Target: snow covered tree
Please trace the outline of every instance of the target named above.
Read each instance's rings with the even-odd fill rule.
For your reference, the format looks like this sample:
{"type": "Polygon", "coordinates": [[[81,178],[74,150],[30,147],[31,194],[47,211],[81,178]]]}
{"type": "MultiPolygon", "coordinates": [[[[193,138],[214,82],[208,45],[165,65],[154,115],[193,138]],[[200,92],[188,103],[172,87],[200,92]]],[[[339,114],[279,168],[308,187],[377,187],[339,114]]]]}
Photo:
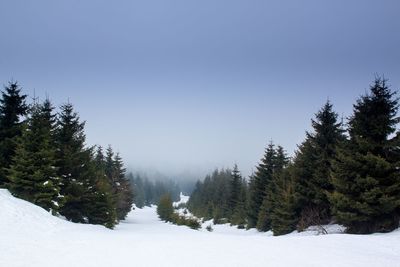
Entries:
{"type": "Polygon", "coordinates": [[[17,140],[22,134],[22,126],[21,119],[27,112],[28,108],[25,102],[26,96],[21,93],[21,89],[17,82],[9,82],[8,86],[6,86],[2,92],[2,97],[0,100],[0,166],[0,187],[4,187],[8,180],[6,176],[5,169],[10,167],[11,163],[16,151],[17,144],[17,140]]]}
{"type": "Polygon", "coordinates": [[[350,140],[338,150],[338,155],[333,164],[332,180],[335,190],[330,199],[332,203],[334,214],[338,222],[346,226],[349,233],[366,234],[376,232],[389,232],[399,227],[400,195],[399,150],[399,135],[394,136],[399,119],[397,115],[398,107],[398,100],[395,93],[388,88],[386,80],[377,78],[370,89],[370,93],[361,97],[354,106],[353,113],[349,122],[349,128],[350,140]]]}
{"type": "Polygon", "coordinates": [[[33,105],[25,130],[19,140],[13,162],[8,170],[9,186],[10,191],[16,196],[31,202],[44,208],[56,214],[62,203],[62,198],[60,195],[60,179],[57,173],[53,134],[54,130],[54,115],[52,114],[53,108],[47,99],[42,105],[36,104],[33,105]]]}

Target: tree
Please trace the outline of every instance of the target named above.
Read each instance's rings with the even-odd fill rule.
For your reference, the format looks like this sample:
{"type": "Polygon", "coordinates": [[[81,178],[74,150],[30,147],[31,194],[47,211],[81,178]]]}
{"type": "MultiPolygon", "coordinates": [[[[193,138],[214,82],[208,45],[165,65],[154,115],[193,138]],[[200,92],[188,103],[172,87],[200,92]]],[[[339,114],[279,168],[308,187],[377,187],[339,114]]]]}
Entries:
{"type": "Polygon", "coordinates": [[[8,170],[9,181],[9,190],[17,197],[24,199],[56,214],[62,204],[62,197],[60,194],[60,186],[61,182],[57,173],[54,142],[53,136],[54,128],[54,115],[52,114],[53,108],[47,99],[42,105],[34,104],[31,111],[26,128],[19,140],[13,162],[8,170]]]}
{"type": "Polygon", "coordinates": [[[113,162],[114,168],[114,184],[113,184],[115,191],[117,202],[117,216],[119,220],[124,220],[129,212],[131,211],[133,203],[133,192],[131,184],[125,176],[126,170],[123,166],[122,157],[117,153],[114,158],[113,162]]]}
{"type": "Polygon", "coordinates": [[[296,226],[298,220],[295,208],[294,195],[294,189],[292,177],[290,171],[291,167],[287,168],[278,174],[274,176],[273,185],[274,183],[274,191],[272,191],[272,196],[271,196],[273,205],[271,209],[270,215],[270,223],[272,231],[275,236],[287,234],[295,230],[296,226]]]}
{"type": "Polygon", "coordinates": [[[65,204],[61,209],[60,213],[73,222],[88,223],[88,209],[87,205],[90,200],[89,189],[94,186],[92,179],[92,173],[89,167],[91,159],[91,150],[85,148],[85,140],[84,127],[85,123],[80,121],[78,114],[74,110],[72,104],[68,103],[61,106],[61,111],[58,118],[56,132],[57,160],[58,173],[62,180],[61,194],[65,197],[65,204]]]}
{"type": "Polygon", "coordinates": [[[172,203],[171,196],[170,198],[169,194],[165,194],[167,195],[164,195],[160,198],[159,203],[157,208],[157,212],[161,220],[168,222],[170,222],[174,213],[174,209],[172,203]]]}
{"type": "Polygon", "coordinates": [[[23,126],[21,121],[21,117],[27,114],[28,107],[25,102],[27,96],[21,93],[21,89],[17,82],[9,82],[8,86],[5,86],[2,92],[2,97],[0,100],[0,168],[0,187],[4,187],[8,180],[6,176],[5,169],[9,168],[12,162],[12,160],[16,152],[17,140],[22,134],[22,130],[23,126]]]}
{"type": "Polygon", "coordinates": [[[239,170],[237,164],[235,164],[231,175],[230,189],[229,200],[228,200],[230,211],[231,216],[232,216],[240,200],[241,195],[242,191],[242,178],[239,170]]]}
{"type": "Polygon", "coordinates": [[[258,219],[260,211],[263,201],[265,197],[266,189],[268,185],[272,180],[273,171],[274,167],[274,161],[276,156],[275,145],[271,142],[268,146],[266,150],[263,158],[258,166],[253,178],[252,178],[250,187],[249,196],[248,219],[248,228],[253,228],[257,226],[258,219]]]}
{"type": "Polygon", "coordinates": [[[390,90],[385,79],[377,78],[370,89],[370,93],[361,97],[354,106],[353,113],[349,121],[349,132],[350,138],[338,151],[337,158],[333,164],[332,180],[335,190],[330,196],[334,214],[338,222],[346,226],[349,233],[366,234],[376,232],[389,232],[399,227],[400,188],[399,165],[399,135],[392,137],[395,132],[399,119],[397,113],[399,105],[396,93],[390,90]]]}
{"type": "Polygon", "coordinates": [[[275,151],[275,155],[273,159],[272,179],[266,186],[265,190],[265,194],[259,213],[256,227],[260,232],[265,232],[271,229],[271,216],[274,211],[275,202],[280,200],[274,197],[276,193],[277,188],[276,187],[276,180],[281,176],[279,176],[284,169],[289,163],[289,159],[287,155],[282,146],[278,146],[275,151]]]}
{"type": "Polygon", "coordinates": [[[309,227],[311,222],[321,224],[328,223],[331,219],[330,203],[327,195],[333,191],[333,186],[330,179],[331,168],[331,161],[335,158],[337,146],[345,140],[341,122],[338,122],[338,114],[333,111],[333,105],[328,101],[316,115],[312,122],[313,132],[307,132],[306,140],[301,145],[294,159],[293,174],[295,181],[295,190],[297,211],[301,225],[300,230],[309,227]],[[310,218],[311,214],[316,218],[310,218]]]}

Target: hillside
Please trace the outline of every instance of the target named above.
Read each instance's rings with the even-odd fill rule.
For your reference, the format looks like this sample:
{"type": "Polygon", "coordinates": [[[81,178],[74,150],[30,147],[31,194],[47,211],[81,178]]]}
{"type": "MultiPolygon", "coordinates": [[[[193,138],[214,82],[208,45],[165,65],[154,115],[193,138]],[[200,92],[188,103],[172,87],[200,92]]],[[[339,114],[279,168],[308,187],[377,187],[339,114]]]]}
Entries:
{"type": "Polygon", "coordinates": [[[6,190],[0,190],[0,266],[91,266],[95,267],[104,266],[353,266],[400,266],[400,230],[387,234],[377,234],[366,236],[359,236],[343,234],[335,234],[315,236],[311,233],[301,234],[292,234],[280,237],[276,237],[251,231],[238,230],[225,225],[215,227],[213,232],[191,230],[187,228],[163,223],[157,217],[154,207],[134,210],[129,215],[127,220],[117,226],[115,230],[109,230],[100,226],[74,224],[53,216],[44,210],[28,202],[15,198],[6,190]]]}

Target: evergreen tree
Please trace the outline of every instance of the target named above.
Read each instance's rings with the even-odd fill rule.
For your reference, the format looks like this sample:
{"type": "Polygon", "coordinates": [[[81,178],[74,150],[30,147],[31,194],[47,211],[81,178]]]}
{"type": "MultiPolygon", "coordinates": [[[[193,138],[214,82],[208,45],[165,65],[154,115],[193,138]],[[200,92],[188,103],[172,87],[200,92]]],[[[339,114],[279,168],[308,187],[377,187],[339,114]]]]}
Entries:
{"type": "Polygon", "coordinates": [[[395,93],[388,88],[386,80],[377,78],[370,89],[370,93],[361,97],[354,106],[353,114],[350,119],[349,124],[350,140],[339,149],[337,158],[333,164],[332,180],[335,190],[330,199],[332,203],[334,215],[339,223],[345,225],[349,233],[366,234],[376,232],[389,232],[399,227],[400,188],[399,165],[399,148],[398,135],[392,138],[399,120],[397,116],[398,106],[398,100],[395,93]]]}
{"type": "Polygon", "coordinates": [[[242,189],[242,177],[238,168],[237,164],[235,164],[233,170],[232,170],[230,186],[230,193],[228,202],[230,210],[230,215],[232,216],[238,205],[241,197],[242,189]]]}
{"type": "Polygon", "coordinates": [[[169,222],[172,220],[172,216],[174,213],[174,209],[172,203],[171,196],[170,198],[169,194],[165,194],[167,195],[164,195],[160,198],[158,207],[157,208],[157,212],[161,220],[168,222],[169,222]]]}
{"type": "Polygon", "coordinates": [[[126,170],[123,166],[122,157],[117,153],[114,158],[113,162],[114,168],[114,174],[115,180],[114,184],[117,202],[117,218],[120,220],[124,220],[129,212],[131,211],[133,203],[133,192],[131,184],[125,176],[126,170]]]}
{"type": "Polygon", "coordinates": [[[54,122],[53,108],[47,99],[42,105],[34,104],[25,130],[22,136],[19,140],[13,162],[8,170],[8,176],[10,181],[9,186],[10,191],[16,196],[31,202],[42,207],[47,210],[56,214],[62,203],[62,199],[60,195],[60,179],[57,173],[55,154],[55,149],[53,140],[54,122]]]}
{"type": "Polygon", "coordinates": [[[85,205],[87,210],[86,211],[88,223],[95,224],[100,224],[112,229],[117,222],[117,212],[116,207],[114,202],[114,198],[112,188],[108,181],[103,167],[104,163],[99,161],[102,156],[101,147],[97,148],[96,156],[91,159],[88,163],[88,171],[90,174],[91,179],[90,183],[91,185],[86,193],[88,200],[85,205]]]}
{"type": "Polygon", "coordinates": [[[248,228],[253,228],[257,226],[258,219],[260,211],[265,195],[268,184],[272,181],[272,178],[274,166],[274,161],[276,156],[275,145],[271,142],[266,149],[265,154],[261,162],[257,167],[254,176],[251,181],[251,184],[249,194],[248,222],[248,228]]]}
{"type": "Polygon", "coordinates": [[[282,146],[278,146],[275,152],[275,156],[273,159],[272,180],[268,183],[265,189],[265,195],[259,213],[256,227],[259,231],[264,232],[270,230],[271,226],[271,215],[274,210],[274,205],[277,200],[274,196],[275,196],[277,188],[275,188],[275,183],[274,181],[278,178],[280,174],[287,165],[289,163],[289,159],[287,155],[282,146]]]}
{"type": "Polygon", "coordinates": [[[247,204],[247,185],[245,180],[241,178],[241,185],[239,197],[231,218],[231,224],[233,225],[237,225],[239,229],[243,229],[246,227],[247,223],[247,214],[246,210],[247,204]]]}
{"type": "Polygon", "coordinates": [[[331,163],[335,157],[337,146],[346,139],[343,134],[342,125],[338,120],[338,114],[334,112],[332,104],[328,101],[316,115],[316,118],[312,120],[313,132],[307,134],[307,138],[300,147],[294,161],[294,169],[296,204],[298,211],[300,223],[300,229],[306,228],[312,224],[320,224],[329,223],[331,216],[330,203],[328,199],[328,194],[333,192],[333,186],[330,179],[331,163]]]}
{"type": "Polygon", "coordinates": [[[73,222],[88,223],[88,209],[87,205],[90,200],[90,195],[89,191],[94,185],[92,180],[92,173],[89,167],[91,156],[91,151],[85,148],[84,122],[80,122],[78,114],[74,110],[72,104],[68,103],[61,106],[61,112],[58,117],[56,134],[57,154],[57,160],[58,173],[62,180],[61,194],[65,197],[65,204],[61,209],[60,213],[73,222]]]}
{"type": "Polygon", "coordinates": [[[4,89],[2,92],[2,97],[0,100],[0,187],[3,187],[8,181],[6,174],[6,168],[9,168],[16,151],[17,139],[22,135],[22,128],[21,117],[26,115],[28,108],[25,102],[26,96],[21,93],[21,89],[17,82],[10,82],[4,89]]]}
{"type": "Polygon", "coordinates": [[[297,222],[298,221],[295,206],[294,191],[294,187],[290,172],[290,166],[288,168],[279,173],[274,176],[273,182],[274,186],[273,185],[274,190],[272,194],[272,206],[270,214],[269,212],[271,228],[275,236],[287,234],[295,230],[297,222]]]}

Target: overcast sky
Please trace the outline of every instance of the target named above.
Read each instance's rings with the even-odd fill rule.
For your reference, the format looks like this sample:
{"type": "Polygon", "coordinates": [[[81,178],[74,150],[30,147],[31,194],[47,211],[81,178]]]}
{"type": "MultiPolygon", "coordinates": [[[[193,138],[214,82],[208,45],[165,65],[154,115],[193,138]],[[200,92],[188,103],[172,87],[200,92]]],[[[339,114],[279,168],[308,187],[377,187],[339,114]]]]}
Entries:
{"type": "Polygon", "coordinates": [[[348,116],[357,97],[365,92],[376,74],[385,74],[394,89],[400,88],[400,0],[302,0],[201,0],[115,0],[111,1],[93,0],[34,0],[1,0],[0,8],[0,83],[4,84],[11,79],[18,80],[26,93],[45,97],[46,92],[56,105],[70,100],[87,124],[86,131],[89,144],[113,145],[122,155],[129,167],[135,169],[153,168],[166,173],[177,173],[189,170],[196,174],[218,167],[232,166],[236,162],[247,175],[263,155],[264,148],[271,139],[285,147],[291,155],[310,127],[310,119],[328,98],[335,104],[335,108],[342,116],[348,116]]]}

